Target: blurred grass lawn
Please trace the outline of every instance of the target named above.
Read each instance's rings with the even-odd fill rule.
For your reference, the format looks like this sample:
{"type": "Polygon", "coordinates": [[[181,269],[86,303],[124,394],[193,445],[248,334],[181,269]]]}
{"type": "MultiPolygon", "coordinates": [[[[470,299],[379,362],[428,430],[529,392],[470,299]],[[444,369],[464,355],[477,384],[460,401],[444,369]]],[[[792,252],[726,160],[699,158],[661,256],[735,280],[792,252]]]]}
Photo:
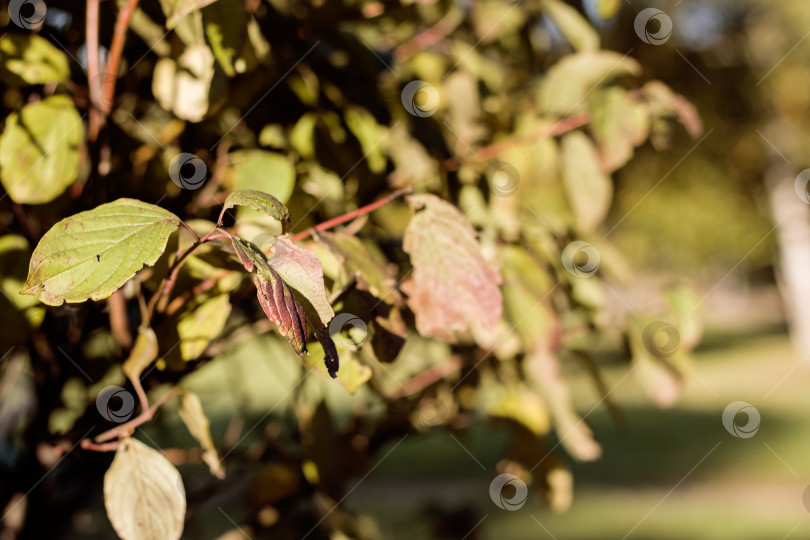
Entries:
{"type": "MultiPolygon", "coordinates": [[[[407,439],[364,480],[344,503],[351,510],[373,515],[388,539],[431,539],[433,526],[423,516],[428,507],[450,510],[475,509],[473,524],[486,517],[470,538],[645,539],[718,539],[807,538],[810,534],[810,516],[801,499],[810,481],[810,418],[807,414],[810,382],[810,372],[804,364],[791,372],[796,363],[782,328],[761,328],[727,333],[710,331],[696,355],[695,370],[678,405],[668,410],[657,409],[644,398],[633,376],[625,378],[611,394],[624,412],[625,425],[618,428],[601,406],[587,418],[605,452],[598,462],[574,464],[574,502],[567,514],[555,515],[531,496],[524,508],[513,512],[499,509],[489,500],[488,488],[506,440],[503,434],[479,425],[455,436],[485,468],[485,472],[448,433],[435,432],[407,439]],[[761,427],[754,437],[740,440],[727,433],[720,420],[725,406],[736,400],[748,401],[761,412],[761,427]]],[[[589,411],[598,400],[589,381],[583,375],[575,376],[572,390],[580,412],[589,411]]],[[[604,371],[609,386],[618,383],[627,372],[627,365],[616,365],[604,371]]]]}

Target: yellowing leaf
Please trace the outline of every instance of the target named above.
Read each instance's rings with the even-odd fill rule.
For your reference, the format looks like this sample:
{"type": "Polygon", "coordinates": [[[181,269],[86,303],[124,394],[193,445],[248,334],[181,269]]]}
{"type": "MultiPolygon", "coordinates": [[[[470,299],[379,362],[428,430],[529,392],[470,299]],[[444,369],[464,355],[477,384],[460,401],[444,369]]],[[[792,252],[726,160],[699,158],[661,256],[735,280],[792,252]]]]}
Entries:
{"type": "Polygon", "coordinates": [[[283,279],[288,285],[300,293],[312,306],[316,310],[323,328],[327,326],[335,314],[326,294],[321,263],[317,256],[310,250],[297,247],[285,236],[278,236],[268,255],[268,263],[283,279]]]}
{"type": "Polygon", "coordinates": [[[158,353],[158,342],[154,331],[149,327],[142,326],[138,330],[138,335],[129,356],[123,365],[123,371],[131,381],[139,378],[144,369],[150,365],[157,357],[158,353]]]}
{"type": "Polygon", "coordinates": [[[179,118],[193,122],[199,122],[205,117],[209,106],[209,94],[214,76],[214,57],[210,49],[204,45],[194,45],[186,48],[176,62],[172,59],[167,57],[159,59],[155,65],[152,83],[152,91],[160,106],[169,111],[179,118]]]}
{"type": "Polygon", "coordinates": [[[212,439],[209,420],[205,414],[198,396],[191,392],[183,390],[180,396],[180,405],[179,414],[192,435],[200,444],[203,450],[202,460],[208,465],[211,472],[216,477],[221,479],[225,477],[225,473],[212,439]]]}
{"type": "Polygon", "coordinates": [[[166,28],[170,30],[175,27],[182,18],[194,11],[202,8],[216,1],[217,0],[161,0],[160,4],[166,17],[166,28]]]}
{"type": "Polygon", "coordinates": [[[364,243],[356,237],[345,234],[323,232],[318,234],[318,240],[324,243],[341,261],[348,278],[354,277],[358,278],[358,287],[368,291],[376,297],[393,304],[398,304],[400,299],[399,291],[394,287],[395,282],[392,276],[386,271],[387,261],[376,253],[372,253],[364,243]]]}
{"type": "Polygon", "coordinates": [[[71,303],[107,298],[145,265],[152,266],[164,251],[169,237],[179,227],[179,218],[167,210],[138,200],[122,198],[61,220],[44,235],[35,249],[30,261],[28,277],[20,292],[35,295],[45,304],[57,306],[65,302],[71,303]]]}
{"type": "Polygon", "coordinates": [[[583,133],[579,131],[573,131],[564,136],[561,143],[561,150],[564,167],[563,172],[563,180],[568,198],[577,221],[579,231],[585,233],[592,231],[604,220],[610,207],[613,191],[611,179],[601,168],[596,150],[590,139],[583,133]]]}
{"type": "Polygon", "coordinates": [[[591,94],[589,105],[591,117],[590,126],[599,149],[601,166],[606,171],[611,172],[621,167],[632,157],[634,148],[644,142],[648,134],[650,125],[648,111],[644,104],[632,100],[624,89],[618,88],[612,88],[591,94]]]}
{"type": "Polygon", "coordinates": [[[121,442],[114,459],[104,478],[104,499],[108,516],[117,534],[124,540],[178,540],[182,534],[186,507],[185,492],[179,472],[161,453],[132,438],[125,438],[121,442]]]}
{"type": "Polygon", "coordinates": [[[42,305],[34,298],[28,295],[23,295],[19,292],[27,273],[27,263],[31,256],[31,252],[27,241],[23,236],[10,234],[0,236],[0,313],[8,314],[3,318],[3,323],[0,327],[0,349],[7,350],[13,345],[24,343],[28,338],[31,329],[39,326],[44,318],[45,311],[42,305]]]}
{"type": "Polygon", "coordinates": [[[559,361],[545,342],[538,342],[534,350],[527,356],[524,367],[527,376],[539,390],[547,406],[562,445],[574,459],[582,461],[590,461],[598,458],[601,454],[601,446],[594,440],[592,432],[576,413],[571,402],[569,390],[559,371],[559,361]]]}
{"type": "Polygon", "coordinates": [[[231,311],[231,306],[228,293],[215,296],[206,300],[195,309],[184,312],[177,325],[177,331],[180,338],[180,350],[182,358],[187,361],[196,359],[203,353],[211,341],[221,333],[231,311]]]}
{"type": "Polygon", "coordinates": [[[68,60],[64,52],[52,45],[45,38],[33,33],[28,33],[24,35],[6,34],[0,37],[0,79],[9,84],[20,84],[39,85],[49,83],[60,83],[66,81],[70,76],[70,72],[68,60]]]}
{"type": "Polygon", "coordinates": [[[551,19],[575,49],[579,51],[593,51],[598,50],[600,42],[598,34],[596,32],[579,12],[571,6],[558,0],[542,0],[541,5],[544,11],[551,19]]]}
{"type": "Polygon", "coordinates": [[[0,139],[0,181],[13,201],[23,204],[42,204],[52,201],[77,179],[79,167],[80,147],[83,137],[82,121],[71,99],[62,95],[55,95],[25,106],[19,113],[14,112],[7,117],[5,128],[0,139]]]}
{"type": "Polygon", "coordinates": [[[582,52],[567,56],[550,68],[540,87],[539,96],[539,105],[541,110],[550,114],[569,115],[584,105],[585,97],[598,86],[606,84],[618,77],[628,75],[638,75],[642,69],[636,60],[611,51],[599,51],[597,52],[582,52]]]}
{"type": "Polygon", "coordinates": [[[286,207],[277,199],[271,195],[263,192],[250,190],[238,190],[231,193],[227,198],[224,204],[226,210],[235,206],[244,206],[264,213],[279,221],[289,222],[290,216],[286,207]]]}
{"type": "Polygon", "coordinates": [[[455,341],[457,332],[464,332],[475,327],[486,330],[494,329],[500,319],[502,311],[502,298],[498,286],[501,282],[501,276],[482,255],[474,230],[465,217],[452,205],[432,195],[415,195],[408,197],[408,203],[417,210],[404,233],[403,248],[410,255],[414,270],[408,303],[416,318],[417,329],[422,336],[439,338],[451,342],[455,341]]]}

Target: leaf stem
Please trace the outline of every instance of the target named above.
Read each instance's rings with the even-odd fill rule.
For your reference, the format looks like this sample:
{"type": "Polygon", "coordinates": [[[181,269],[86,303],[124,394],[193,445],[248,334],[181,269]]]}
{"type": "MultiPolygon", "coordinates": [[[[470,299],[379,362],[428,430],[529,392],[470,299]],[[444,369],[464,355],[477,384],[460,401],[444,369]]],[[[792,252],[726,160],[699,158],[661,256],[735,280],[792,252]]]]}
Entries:
{"type": "MultiPolygon", "coordinates": [[[[473,152],[473,156],[476,160],[485,161],[501,155],[517,146],[529,144],[535,144],[543,140],[558,136],[588,124],[590,119],[587,113],[581,113],[560,120],[551,127],[528,134],[500,141],[479,149],[473,152]]],[[[445,160],[444,164],[447,170],[452,172],[458,170],[461,164],[461,159],[458,155],[445,160]]]]}
{"type": "Polygon", "coordinates": [[[412,189],[408,187],[397,190],[389,195],[370,204],[357,209],[351,212],[323,222],[311,228],[305,230],[294,235],[289,239],[293,242],[297,242],[316,232],[320,232],[352,220],[369,213],[403,195],[410,193],[412,189]]]}

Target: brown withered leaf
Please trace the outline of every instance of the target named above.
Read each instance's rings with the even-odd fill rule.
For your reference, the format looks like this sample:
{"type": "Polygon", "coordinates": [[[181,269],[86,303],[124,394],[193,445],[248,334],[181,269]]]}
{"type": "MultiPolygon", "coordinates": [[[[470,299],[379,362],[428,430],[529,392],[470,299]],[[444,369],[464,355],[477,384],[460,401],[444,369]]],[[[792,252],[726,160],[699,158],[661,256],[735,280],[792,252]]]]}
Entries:
{"type": "Polygon", "coordinates": [[[281,335],[287,338],[293,348],[298,355],[307,354],[306,343],[307,330],[305,313],[302,305],[295,297],[290,287],[274,269],[269,266],[265,256],[256,246],[237,237],[231,237],[235,253],[247,271],[253,273],[253,281],[257,291],[257,296],[263,310],[269,319],[276,324],[281,335]]]}
{"type": "Polygon", "coordinates": [[[287,284],[298,292],[310,303],[317,313],[321,324],[314,324],[314,326],[327,326],[335,314],[326,295],[321,262],[312,251],[296,246],[285,236],[278,236],[268,255],[267,264],[279,274],[287,284]]]}
{"type": "Polygon", "coordinates": [[[438,338],[450,342],[456,341],[456,332],[463,332],[475,327],[485,330],[493,330],[502,316],[502,297],[498,286],[501,282],[501,276],[482,255],[474,230],[466,218],[452,205],[435,196],[426,194],[409,196],[407,201],[416,211],[405,232],[403,246],[414,266],[408,304],[415,315],[417,329],[421,335],[438,338]]]}
{"type": "Polygon", "coordinates": [[[331,378],[336,378],[339,367],[339,359],[336,347],[334,342],[329,334],[328,330],[325,328],[320,330],[316,329],[315,328],[314,333],[324,349],[324,362],[331,378]]]}
{"type": "Polygon", "coordinates": [[[298,355],[307,353],[306,344],[306,320],[303,307],[295,298],[289,287],[273,269],[269,268],[265,271],[257,271],[253,278],[257,291],[257,296],[261,306],[268,318],[276,324],[281,335],[287,338],[293,348],[298,355]]]}

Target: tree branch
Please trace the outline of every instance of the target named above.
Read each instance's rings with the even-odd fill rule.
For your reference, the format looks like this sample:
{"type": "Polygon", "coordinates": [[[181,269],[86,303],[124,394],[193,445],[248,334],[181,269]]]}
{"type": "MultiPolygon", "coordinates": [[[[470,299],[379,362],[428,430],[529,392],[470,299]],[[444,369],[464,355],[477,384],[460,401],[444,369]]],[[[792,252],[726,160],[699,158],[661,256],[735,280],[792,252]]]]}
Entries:
{"type": "Polygon", "coordinates": [[[399,189],[387,196],[375,202],[348,213],[326,221],[321,223],[314,227],[307,229],[292,236],[290,240],[294,242],[302,240],[317,231],[320,232],[352,220],[369,213],[399,197],[411,192],[411,187],[399,189]]]}

